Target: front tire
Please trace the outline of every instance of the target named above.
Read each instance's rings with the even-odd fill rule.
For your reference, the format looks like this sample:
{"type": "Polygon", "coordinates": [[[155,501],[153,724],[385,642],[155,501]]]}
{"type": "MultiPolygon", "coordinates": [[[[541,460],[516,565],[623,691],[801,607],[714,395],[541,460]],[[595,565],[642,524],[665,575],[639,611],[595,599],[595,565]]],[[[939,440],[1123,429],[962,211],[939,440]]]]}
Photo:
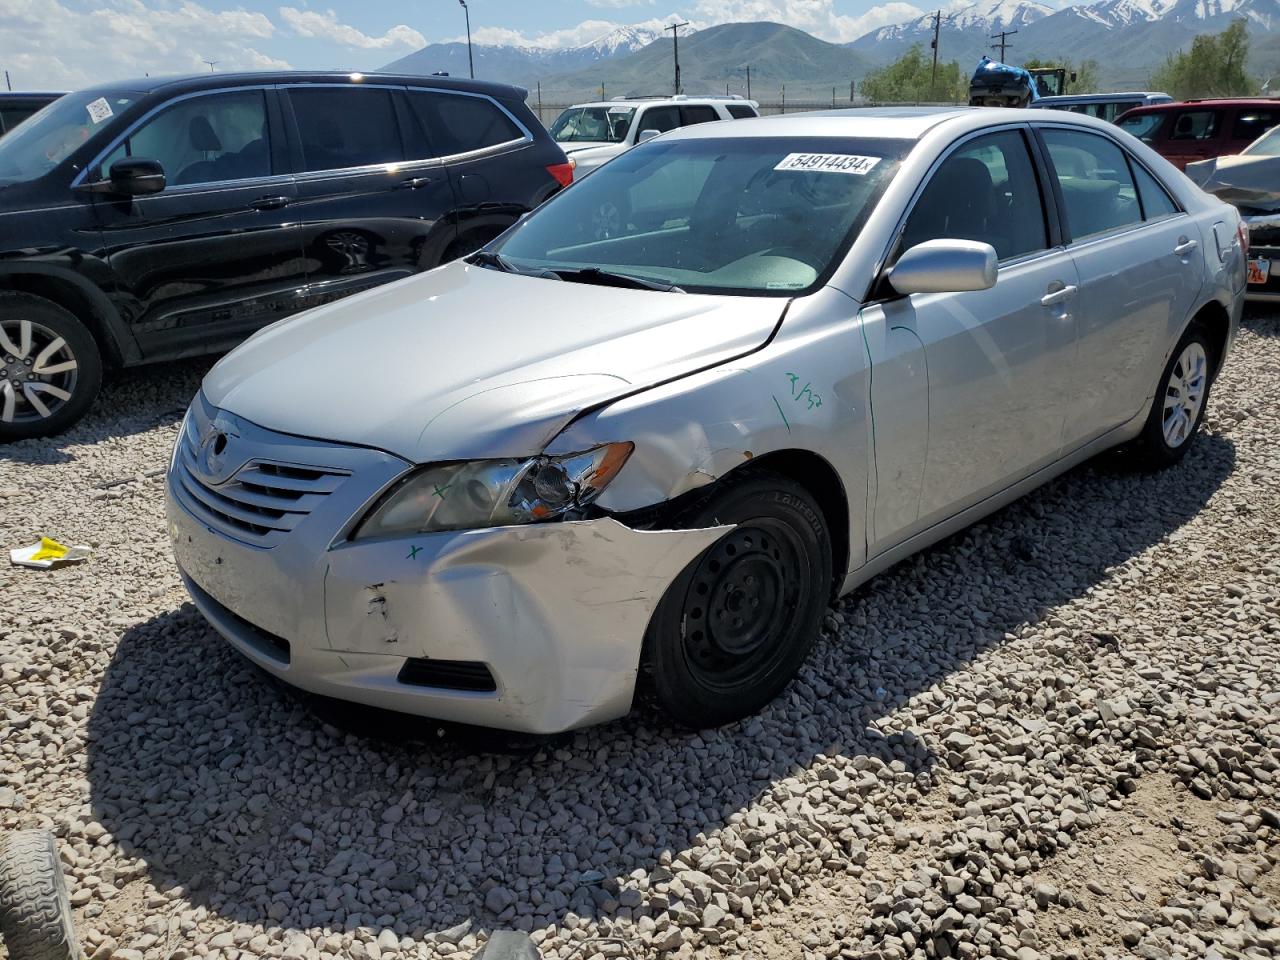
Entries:
{"type": "Polygon", "coordinates": [[[25,293],[0,292],[0,442],[54,435],[72,425],[86,413],[100,389],[103,371],[100,352],[90,332],[73,314],[49,300],[25,293]]]}
{"type": "Polygon", "coordinates": [[[1161,469],[1179,463],[1192,445],[1201,425],[1208,403],[1216,359],[1216,352],[1206,329],[1194,322],[1180,339],[1162,373],[1147,421],[1131,452],[1134,464],[1141,469],[1161,469]]]}
{"type": "Polygon", "coordinates": [[[0,837],[0,931],[9,954],[15,960],[75,960],[81,956],[77,942],[61,864],[53,836],[47,831],[31,830],[13,832],[0,837]]]}
{"type": "Polygon", "coordinates": [[[696,558],[667,589],[651,620],[644,643],[644,680],[659,709],[676,724],[696,729],[717,726],[753,714],[777,696],[795,675],[816,639],[830,597],[832,581],[831,538],[820,508],[804,488],[784,476],[760,471],[726,483],[678,519],[678,527],[691,529],[732,523],[736,527],[696,558]]]}

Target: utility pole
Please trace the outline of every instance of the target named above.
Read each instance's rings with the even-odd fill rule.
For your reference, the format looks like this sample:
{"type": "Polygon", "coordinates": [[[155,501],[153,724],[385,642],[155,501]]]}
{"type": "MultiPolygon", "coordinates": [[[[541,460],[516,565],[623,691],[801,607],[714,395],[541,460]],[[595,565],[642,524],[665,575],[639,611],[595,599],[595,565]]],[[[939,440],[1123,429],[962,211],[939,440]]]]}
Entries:
{"type": "Polygon", "coordinates": [[[1012,45],[1007,41],[1007,37],[1015,34],[1019,31],[1016,30],[1012,31],[1002,31],[991,36],[990,39],[997,40],[998,38],[998,43],[992,45],[992,49],[999,47],[1001,62],[1005,62],[1006,47],[1012,45]]]}
{"type": "Polygon", "coordinates": [[[543,123],[542,101],[540,85],[540,79],[537,83],[537,93],[538,115],[539,121],[543,123]]]}
{"type": "MultiPolygon", "coordinates": [[[[5,72],[5,76],[6,86],[8,91],[12,91],[12,87],[9,72],[6,68],[5,72]]],[[[1265,93],[1265,86],[1264,91],[1265,93]]]]}
{"type": "Polygon", "coordinates": [[[785,83],[781,87],[781,113],[785,115],[786,109],[785,83]]]}
{"type": "Polygon", "coordinates": [[[681,94],[681,73],[678,54],[678,31],[680,27],[688,26],[690,24],[686,21],[669,25],[664,29],[672,31],[673,35],[674,75],[674,94],[681,94]]]}
{"type": "Polygon", "coordinates": [[[934,27],[933,36],[931,44],[932,50],[932,67],[930,91],[931,98],[936,99],[936,77],[938,64],[941,11],[937,10],[934,16],[934,27]]]}
{"type": "Polygon", "coordinates": [[[215,72],[214,69],[215,64],[220,61],[211,60],[207,59],[203,59],[202,62],[206,63],[210,68],[211,72],[215,72]]]}
{"type": "Polygon", "coordinates": [[[469,18],[469,9],[466,0],[458,0],[464,11],[466,22],[467,45],[470,77],[474,80],[474,65],[469,18]]]}
{"type": "Polygon", "coordinates": [[[751,100],[751,69],[750,65],[746,65],[746,83],[747,99],[751,100]]]}

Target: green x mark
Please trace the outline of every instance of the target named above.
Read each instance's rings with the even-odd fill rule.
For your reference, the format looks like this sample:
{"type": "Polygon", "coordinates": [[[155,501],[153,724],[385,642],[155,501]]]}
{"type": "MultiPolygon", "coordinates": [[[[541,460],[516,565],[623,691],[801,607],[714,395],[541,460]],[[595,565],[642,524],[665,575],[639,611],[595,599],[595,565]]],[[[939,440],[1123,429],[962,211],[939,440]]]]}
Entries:
{"type": "Polygon", "coordinates": [[[410,560],[415,559],[419,552],[423,549],[419,546],[412,546],[410,554],[405,558],[410,560]]]}
{"type": "Polygon", "coordinates": [[[445,484],[443,487],[437,484],[433,485],[435,495],[441,498],[444,498],[445,492],[452,484],[451,482],[445,484]]]}

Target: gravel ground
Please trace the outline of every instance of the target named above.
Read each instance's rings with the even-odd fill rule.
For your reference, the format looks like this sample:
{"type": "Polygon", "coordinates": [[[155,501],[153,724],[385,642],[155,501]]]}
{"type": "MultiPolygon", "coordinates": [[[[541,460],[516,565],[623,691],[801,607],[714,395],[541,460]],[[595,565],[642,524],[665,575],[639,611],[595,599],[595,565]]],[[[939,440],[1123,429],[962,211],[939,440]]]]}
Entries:
{"type": "Polygon", "coordinates": [[[508,742],[384,715],[358,714],[363,736],[333,725],[353,715],[319,714],[228,651],[185,600],[164,539],[161,478],[180,415],[207,362],[125,374],[107,388],[93,418],[54,444],[29,442],[0,450],[0,529],[7,547],[44,533],[98,547],[90,564],[46,573],[0,567],[0,829],[49,825],[58,833],[82,940],[93,958],[470,956],[493,928],[529,929],[546,956],[805,957],[1231,957],[1280,955],[1280,795],[1280,688],[1274,647],[1280,640],[1280,416],[1280,316],[1252,314],[1212,400],[1207,430],[1182,466],[1152,477],[1126,474],[1108,457],[1087,465],[872,583],[836,608],[801,680],[760,717],[717,731],[678,734],[643,715],[514,752],[508,742]]]}

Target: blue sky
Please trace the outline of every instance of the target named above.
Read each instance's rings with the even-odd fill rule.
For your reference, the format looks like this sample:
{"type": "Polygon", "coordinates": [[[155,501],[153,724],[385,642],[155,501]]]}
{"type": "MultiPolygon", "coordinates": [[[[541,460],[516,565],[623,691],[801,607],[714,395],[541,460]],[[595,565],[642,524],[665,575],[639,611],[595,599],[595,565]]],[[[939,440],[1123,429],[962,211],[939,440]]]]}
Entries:
{"type": "MultiPolygon", "coordinates": [[[[462,38],[465,32],[463,12],[456,0],[418,0],[413,4],[349,0],[0,0],[0,68],[9,70],[15,89],[76,88],[103,80],[209,69],[201,61],[215,59],[219,70],[285,68],[372,70],[429,42],[462,38]]],[[[552,0],[470,0],[473,40],[480,42],[532,43],[564,47],[592,41],[619,25],[646,24],[659,27],[678,18],[702,26],[737,20],[777,20],[833,41],[847,41],[881,25],[910,19],[921,11],[908,0],[552,0]]],[[[979,0],[985,7],[1000,0],[979,0]]],[[[959,6],[974,0],[954,0],[959,6]]]]}

